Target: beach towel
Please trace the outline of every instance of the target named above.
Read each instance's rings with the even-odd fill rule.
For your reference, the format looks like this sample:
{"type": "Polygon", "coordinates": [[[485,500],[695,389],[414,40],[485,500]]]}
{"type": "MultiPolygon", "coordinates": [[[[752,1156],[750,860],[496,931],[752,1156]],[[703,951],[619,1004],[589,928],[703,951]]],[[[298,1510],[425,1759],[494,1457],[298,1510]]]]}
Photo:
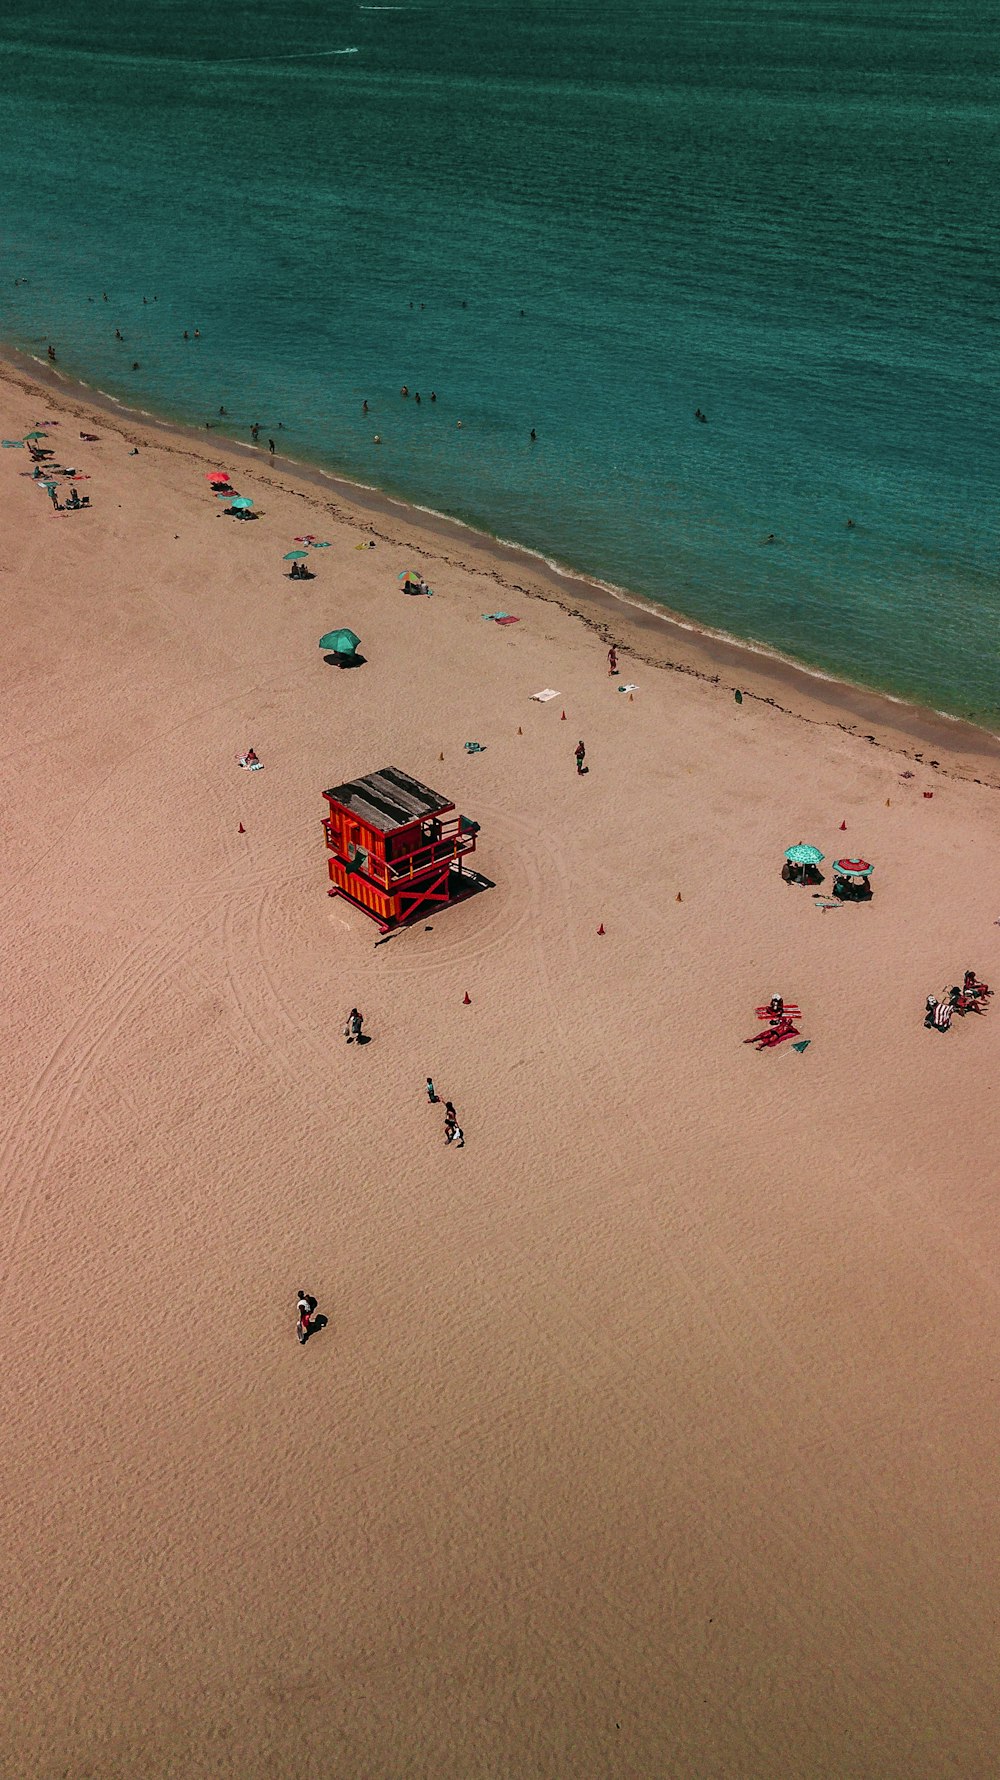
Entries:
{"type": "Polygon", "coordinates": [[[638,689],[638,683],[626,683],[618,686],[617,690],[621,693],[631,693],[638,689]]]}
{"type": "Polygon", "coordinates": [[[263,765],[261,761],[248,762],[246,759],[241,757],[238,762],[241,768],[252,771],[261,770],[263,765]]]}
{"type": "Polygon", "coordinates": [[[503,614],[497,616],[495,622],[499,625],[509,625],[520,621],[517,616],[503,614]]]}
{"type": "Polygon", "coordinates": [[[486,621],[499,621],[509,616],[505,613],[501,611],[486,614],[482,614],[482,618],[486,621]]]}
{"type": "Polygon", "coordinates": [[[21,440],[8,440],[4,439],[1,443],[3,448],[8,449],[21,449],[25,448],[25,443],[21,440]]]}
{"type": "Polygon", "coordinates": [[[476,741],[467,741],[464,745],[465,751],[472,753],[480,752],[485,750],[484,746],[476,741]]]}
{"type": "Polygon", "coordinates": [[[546,688],[530,696],[533,701],[540,702],[547,702],[560,696],[557,690],[546,688]]]}

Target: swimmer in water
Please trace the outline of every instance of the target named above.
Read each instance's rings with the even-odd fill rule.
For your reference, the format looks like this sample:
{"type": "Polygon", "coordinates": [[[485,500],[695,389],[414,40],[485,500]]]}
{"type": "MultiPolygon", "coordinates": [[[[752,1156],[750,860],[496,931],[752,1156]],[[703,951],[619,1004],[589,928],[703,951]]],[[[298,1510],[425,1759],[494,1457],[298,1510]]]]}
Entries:
{"type": "Polygon", "coordinates": [[[431,402],[436,402],[437,397],[436,396],[436,392],[432,390],[430,396],[431,402]]]}
{"type": "Polygon", "coordinates": [[[366,415],[369,411],[369,406],[366,399],[364,400],[362,406],[362,412],[366,415]]]}
{"type": "Polygon", "coordinates": [[[778,542],[774,533],[766,535],[768,536],[761,541],[765,545],[770,545],[778,542]]]}
{"type": "Polygon", "coordinates": [[[123,341],[123,336],[119,328],[115,328],[115,338],[120,341],[123,341]]]}
{"type": "Polygon", "coordinates": [[[851,519],[846,520],[846,529],[855,529],[855,522],[851,519]]]}
{"type": "Polygon", "coordinates": [[[537,435],[536,430],[532,427],[530,434],[530,438],[533,443],[537,440],[537,435]]]}
{"type": "Polygon", "coordinates": [[[219,412],[220,416],[224,416],[226,413],[225,407],[220,405],[219,412]]]}
{"type": "Polygon", "coordinates": [[[421,401],[420,393],[415,391],[415,402],[419,405],[421,401]]]}

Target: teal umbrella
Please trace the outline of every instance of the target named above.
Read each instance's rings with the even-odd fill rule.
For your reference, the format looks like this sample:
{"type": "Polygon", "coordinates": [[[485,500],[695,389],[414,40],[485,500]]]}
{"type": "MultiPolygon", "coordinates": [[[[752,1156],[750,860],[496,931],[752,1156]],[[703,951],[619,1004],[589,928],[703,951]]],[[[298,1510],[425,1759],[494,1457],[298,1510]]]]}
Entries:
{"type": "Polygon", "coordinates": [[[807,865],[817,865],[825,859],[823,853],[814,845],[799,843],[787,849],[785,853],[786,860],[794,864],[807,865]]]}
{"type": "Polygon", "coordinates": [[[25,435],[25,441],[30,441],[48,438],[48,433],[42,431],[33,431],[25,435]]]}
{"type": "Polygon", "coordinates": [[[285,553],[282,560],[288,561],[292,561],[304,559],[308,554],[308,550],[295,550],[285,553]]]}
{"type": "Polygon", "coordinates": [[[337,654],[345,656],[353,655],[360,646],[360,638],[348,628],[330,631],[319,642],[319,647],[337,654]]]}
{"type": "Polygon", "coordinates": [[[254,503],[252,498],[240,496],[235,496],[231,502],[231,506],[236,509],[249,509],[253,507],[254,503]]]}

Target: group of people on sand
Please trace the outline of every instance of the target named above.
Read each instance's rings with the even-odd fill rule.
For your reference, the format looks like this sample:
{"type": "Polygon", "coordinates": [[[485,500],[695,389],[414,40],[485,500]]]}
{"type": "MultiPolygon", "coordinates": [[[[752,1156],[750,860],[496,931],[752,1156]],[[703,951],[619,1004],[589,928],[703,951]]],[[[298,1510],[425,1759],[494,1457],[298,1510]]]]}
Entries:
{"type": "MultiPolygon", "coordinates": [[[[460,1148],[464,1147],[464,1133],[458,1123],[455,1107],[448,1099],[445,1103],[445,1116],[444,1133],[445,1143],[460,1148]]],[[[426,1093],[429,1104],[439,1104],[440,1100],[432,1078],[428,1077],[426,1081],[426,1093]]]]}
{"type": "Polygon", "coordinates": [[[987,1012],[987,1000],[993,993],[989,986],[978,979],[974,970],[965,970],[962,988],[957,985],[943,991],[940,997],[928,995],[925,1007],[924,1024],[926,1028],[943,1032],[950,1029],[954,1013],[963,1016],[971,1011],[980,1014],[987,1012]]]}

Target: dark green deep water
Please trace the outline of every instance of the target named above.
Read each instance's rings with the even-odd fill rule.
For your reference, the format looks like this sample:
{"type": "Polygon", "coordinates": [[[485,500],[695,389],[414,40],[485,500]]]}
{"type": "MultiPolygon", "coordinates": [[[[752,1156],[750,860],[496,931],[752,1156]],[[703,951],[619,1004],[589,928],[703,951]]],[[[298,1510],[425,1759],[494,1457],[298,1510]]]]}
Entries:
{"type": "Polygon", "coordinates": [[[376,7],[336,0],[92,0],[72,10],[8,0],[0,16],[0,333],[36,353],[54,339],[62,368],[143,408],[202,423],[225,404],[234,430],[285,423],[282,449],[442,510],[825,670],[1000,726],[997,370],[1000,359],[998,12],[984,1],[660,0],[660,4],[444,0],[376,7]]]}

